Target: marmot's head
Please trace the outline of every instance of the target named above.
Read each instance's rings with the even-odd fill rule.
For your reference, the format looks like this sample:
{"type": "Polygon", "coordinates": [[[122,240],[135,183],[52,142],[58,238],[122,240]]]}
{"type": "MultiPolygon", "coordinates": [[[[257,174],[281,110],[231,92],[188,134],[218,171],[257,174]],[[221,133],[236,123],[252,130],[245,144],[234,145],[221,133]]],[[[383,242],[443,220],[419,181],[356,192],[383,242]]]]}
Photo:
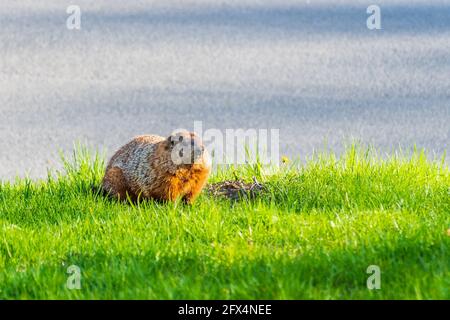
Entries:
{"type": "Polygon", "coordinates": [[[201,139],[197,134],[193,132],[183,131],[178,131],[171,134],[167,139],[168,145],[170,152],[170,156],[173,163],[177,165],[184,165],[191,166],[197,164],[204,164],[205,160],[208,156],[206,148],[205,148],[201,139]]]}

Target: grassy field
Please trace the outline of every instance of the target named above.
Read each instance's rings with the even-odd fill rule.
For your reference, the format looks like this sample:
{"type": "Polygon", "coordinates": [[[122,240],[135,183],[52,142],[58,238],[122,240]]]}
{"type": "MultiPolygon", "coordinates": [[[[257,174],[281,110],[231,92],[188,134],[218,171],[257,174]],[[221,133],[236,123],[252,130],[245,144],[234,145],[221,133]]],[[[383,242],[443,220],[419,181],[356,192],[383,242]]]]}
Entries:
{"type": "Polygon", "coordinates": [[[441,161],[428,160],[422,151],[409,156],[378,157],[375,152],[351,147],[344,156],[337,158],[331,154],[318,156],[303,165],[283,164],[277,173],[266,175],[258,165],[220,170],[211,177],[210,183],[239,177],[250,181],[254,175],[268,188],[258,199],[233,202],[203,194],[193,206],[147,202],[136,205],[114,202],[92,192],[91,185],[100,183],[104,165],[102,157],[91,158],[85,150],[78,151],[74,159],[65,162],[65,172],[51,174],[46,181],[34,182],[24,179],[2,184],[0,188],[0,299],[80,299],[387,299],[450,299],[450,169],[441,161]],[[378,265],[381,270],[381,290],[369,290],[366,285],[369,265],[378,265]],[[67,268],[73,264],[81,269],[81,289],[69,290],[66,285],[68,277],[67,268]]]}

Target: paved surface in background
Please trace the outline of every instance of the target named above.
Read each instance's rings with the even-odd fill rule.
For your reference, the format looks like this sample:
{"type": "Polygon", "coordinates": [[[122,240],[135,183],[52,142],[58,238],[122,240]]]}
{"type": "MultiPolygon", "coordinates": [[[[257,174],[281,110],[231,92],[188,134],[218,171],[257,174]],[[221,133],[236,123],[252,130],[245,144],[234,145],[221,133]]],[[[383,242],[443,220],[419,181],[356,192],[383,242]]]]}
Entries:
{"type": "Polygon", "coordinates": [[[377,1],[382,10],[382,30],[372,32],[366,28],[366,7],[374,1],[264,1],[232,1],[219,4],[215,1],[94,1],[24,1],[2,0],[0,9],[0,178],[6,179],[27,174],[34,178],[45,176],[47,167],[58,167],[58,148],[70,153],[75,140],[112,152],[134,135],[145,133],[169,134],[175,127],[192,129],[194,120],[203,121],[203,128],[280,128],[281,154],[303,157],[325,146],[338,152],[342,151],[343,142],[354,139],[373,144],[385,152],[401,146],[408,148],[415,144],[441,154],[449,147],[450,132],[450,1],[382,1],[377,1]],[[82,28],[79,32],[66,30],[66,6],[74,3],[80,5],[82,12],[82,28]]]}

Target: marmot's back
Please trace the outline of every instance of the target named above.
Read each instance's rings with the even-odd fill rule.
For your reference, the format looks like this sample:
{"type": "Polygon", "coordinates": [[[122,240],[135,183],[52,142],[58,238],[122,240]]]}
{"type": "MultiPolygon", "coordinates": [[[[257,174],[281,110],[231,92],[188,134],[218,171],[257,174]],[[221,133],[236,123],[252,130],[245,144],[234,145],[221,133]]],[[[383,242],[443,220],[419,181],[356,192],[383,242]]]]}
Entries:
{"type": "Polygon", "coordinates": [[[195,134],[183,131],[166,138],[155,135],[145,135],[136,137],[130,142],[118,150],[109,161],[101,187],[112,196],[122,199],[129,197],[133,200],[140,198],[151,198],[165,200],[173,200],[181,196],[188,202],[192,202],[197,197],[205,183],[210,172],[210,160],[201,140],[195,134]],[[184,161],[186,157],[192,158],[192,164],[184,161]]]}
{"type": "Polygon", "coordinates": [[[154,153],[156,148],[156,144],[166,139],[162,137],[155,135],[142,135],[136,137],[131,141],[125,145],[120,148],[113,156],[109,162],[107,169],[113,167],[118,167],[124,170],[136,170],[139,163],[140,163],[147,157],[154,153]]]}

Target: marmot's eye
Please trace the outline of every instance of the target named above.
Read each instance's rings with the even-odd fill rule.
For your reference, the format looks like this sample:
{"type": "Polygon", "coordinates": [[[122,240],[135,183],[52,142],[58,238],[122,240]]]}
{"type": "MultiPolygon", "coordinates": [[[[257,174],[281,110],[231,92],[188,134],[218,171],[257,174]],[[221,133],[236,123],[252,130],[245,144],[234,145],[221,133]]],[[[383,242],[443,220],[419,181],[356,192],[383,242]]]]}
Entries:
{"type": "Polygon", "coordinates": [[[174,146],[175,145],[175,141],[171,139],[170,142],[171,146],[174,146]]]}
{"type": "Polygon", "coordinates": [[[182,142],[183,141],[183,137],[181,135],[179,138],[179,142],[182,142]]]}

